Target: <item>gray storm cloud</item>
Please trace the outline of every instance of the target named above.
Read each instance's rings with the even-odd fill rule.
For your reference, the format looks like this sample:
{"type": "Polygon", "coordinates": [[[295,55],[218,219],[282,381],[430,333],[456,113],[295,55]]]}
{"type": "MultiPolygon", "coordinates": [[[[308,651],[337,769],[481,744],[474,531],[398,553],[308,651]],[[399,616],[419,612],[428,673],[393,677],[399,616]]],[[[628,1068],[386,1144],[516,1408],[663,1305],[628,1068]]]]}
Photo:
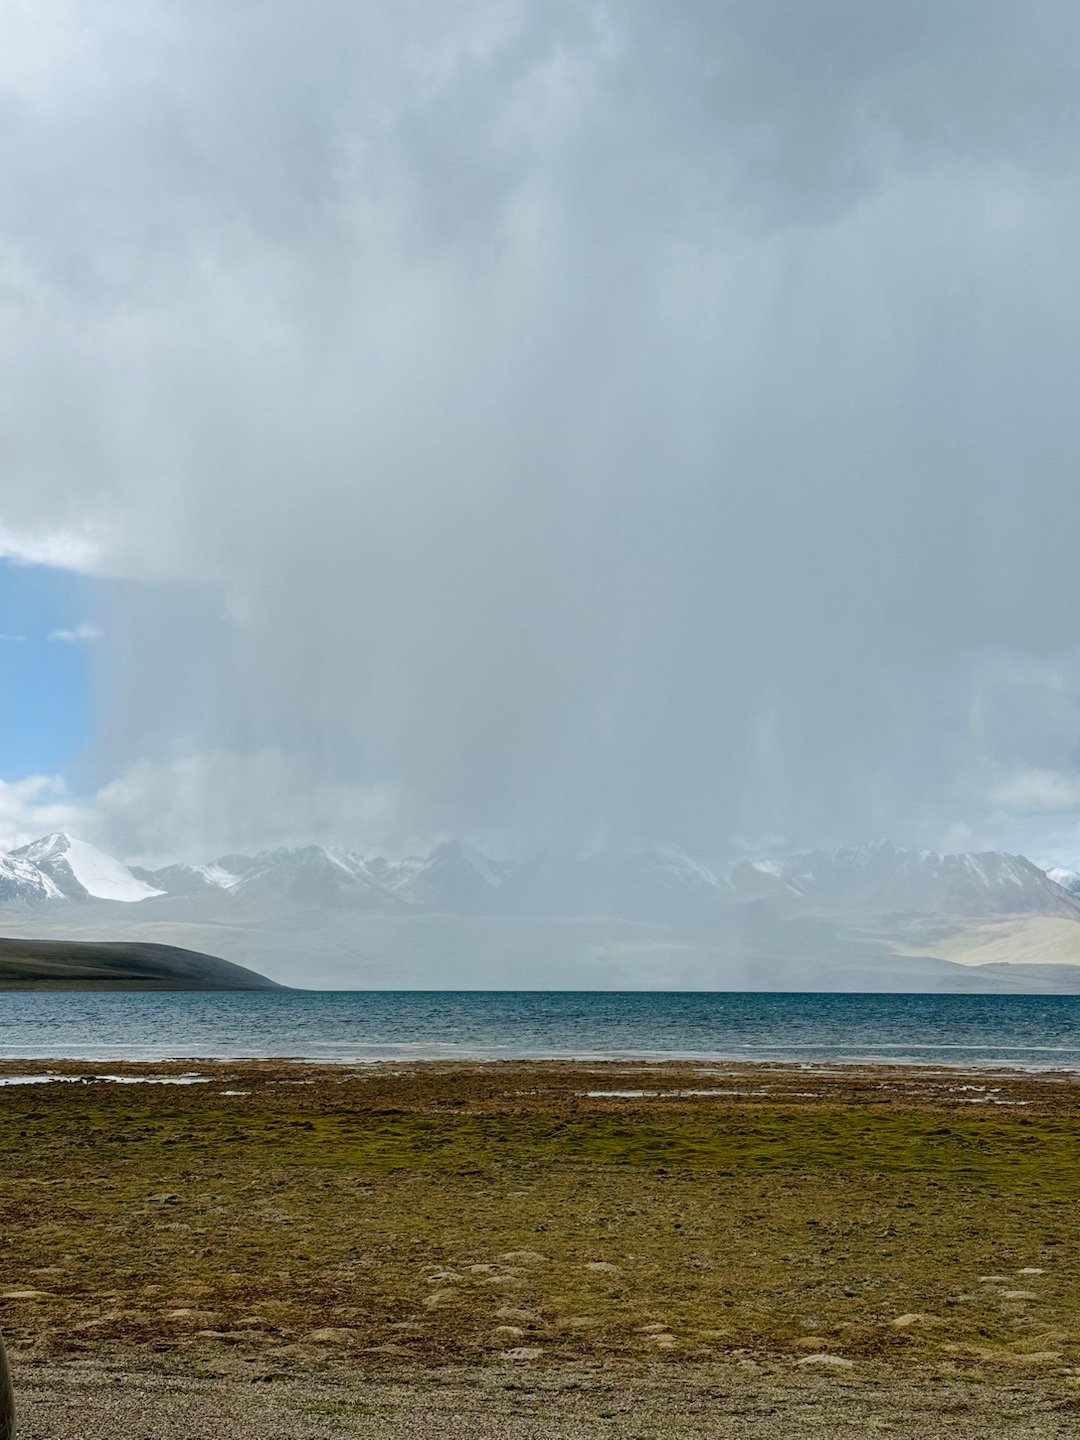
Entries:
{"type": "Polygon", "coordinates": [[[1069,4],[640,3],[143,4],[14,9],[3,22],[0,183],[3,465],[0,549],[74,564],[97,575],[99,733],[88,770],[110,838],[133,853],[306,837],[392,844],[452,830],[524,847],[560,840],[667,840],[715,855],[770,834],[791,844],[871,834],[942,844],[948,834],[994,843],[1074,835],[1080,728],[1076,474],[1080,418],[1072,392],[1080,353],[1078,12],[1069,4]]]}

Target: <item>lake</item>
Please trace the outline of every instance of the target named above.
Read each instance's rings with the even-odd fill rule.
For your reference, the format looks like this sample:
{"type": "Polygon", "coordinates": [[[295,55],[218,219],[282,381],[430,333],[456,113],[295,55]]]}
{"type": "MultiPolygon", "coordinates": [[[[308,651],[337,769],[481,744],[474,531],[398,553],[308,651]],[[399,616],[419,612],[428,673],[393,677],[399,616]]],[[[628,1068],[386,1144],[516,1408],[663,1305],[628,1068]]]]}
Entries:
{"type": "Polygon", "coordinates": [[[535,992],[284,992],[0,993],[0,1057],[98,1059],[289,1057],[336,1061],[439,1059],[686,1057],[823,1064],[856,1061],[1022,1067],[1028,1069],[1080,1069],[1080,996],[987,995],[535,992]]]}

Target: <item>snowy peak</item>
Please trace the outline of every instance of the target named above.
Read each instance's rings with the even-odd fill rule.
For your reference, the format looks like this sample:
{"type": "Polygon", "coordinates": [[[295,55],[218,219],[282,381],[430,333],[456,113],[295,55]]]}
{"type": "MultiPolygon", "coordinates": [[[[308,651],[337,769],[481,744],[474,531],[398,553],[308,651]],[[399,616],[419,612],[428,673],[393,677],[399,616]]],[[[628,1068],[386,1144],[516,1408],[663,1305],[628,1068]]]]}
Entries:
{"type": "Polygon", "coordinates": [[[0,903],[25,904],[38,904],[47,900],[64,900],[64,895],[56,883],[31,864],[10,855],[0,855],[0,903]]]}
{"type": "Polygon", "coordinates": [[[745,900],[763,899],[786,895],[797,895],[801,893],[797,885],[784,877],[782,866],[773,861],[759,860],[742,860],[733,867],[728,876],[728,882],[736,897],[745,900]]]}
{"type": "Polygon", "coordinates": [[[283,898],[299,904],[365,908],[394,907],[395,899],[360,857],[314,845],[295,849],[282,848],[254,857],[249,866],[229,890],[240,901],[283,898]]]}
{"type": "Polygon", "coordinates": [[[239,877],[216,864],[202,865],[192,865],[177,863],[153,871],[131,866],[132,875],[159,891],[171,895],[202,895],[232,888],[238,881],[239,877]]]}
{"type": "MultiPolygon", "coordinates": [[[[869,911],[970,916],[1034,913],[1080,919],[1080,900],[1023,856],[994,852],[948,854],[904,849],[883,841],[804,853],[769,867],[782,886],[811,906],[869,911]]],[[[762,862],[757,862],[760,874],[765,872],[762,862]]]]}
{"type": "Polygon", "coordinates": [[[1011,915],[1048,915],[1080,921],[1080,873],[1060,868],[1046,873],[1024,857],[1000,852],[949,854],[904,849],[884,841],[804,852],[787,858],[742,860],[724,877],[702,860],[670,847],[551,851],[522,863],[495,859],[460,841],[443,842],[429,853],[394,861],[316,845],[225,856],[207,865],[171,865],[155,870],[134,869],[71,835],[58,832],[0,857],[0,905],[111,901],[131,904],[167,893],[215,917],[227,914],[272,914],[290,906],[390,912],[468,913],[520,918],[607,916],[708,929],[725,907],[764,903],[785,913],[975,918],[1011,915]]]}
{"type": "Polygon", "coordinates": [[[106,900],[133,903],[158,895],[161,891],[136,877],[128,867],[104,852],[64,832],[50,835],[12,852],[6,859],[20,862],[36,871],[56,888],[57,894],[42,898],[64,898],[77,901],[106,900]]]}
{"type": "Polygon", "coordinates": [[[581,855],[549,852],[519,867],[504,882],[499,893],[499,909],[525,915],[606,915],[662,920],[685,919],[696,923],[731,894],[731,886],[702,861],[669,847],[627,849],[612,847],[581,855]]]}
{"type": "Polygon", "coordinates": [[[386,881],[394,892],[412,904],[438,910],[471,909],[481,905],[499,889],[513,867],[507,863],[494,860],[461,841],[449,841],[437,846],[427,857],[413,856],[386,868],[386,881]]]}
{"type": "Polygon", "coordinates": [[[349,908],[516,915],[625,915],[676,921],[683,917],[699,920],[719,902],[732,897],[732,887],[704,862],[671,847],[644,849],[609,848],[581,855],[573,852],[548,853],[524,864],[496,859],[459,840],[449,840],[427,853],[398,860],[360,855],[316,845],[267,851],[255,856],[226,855],[202,872],[193,867],[170,867],[140,876],[174,895],[210,895],[214,884],[227,891],[229,900],[243,906],[284,902],[349,908]]]}
{"type": "Polygon", "coordinates": [[[499,887],[511,866],[506,862],[495,861],[473,847],[461,841],[451,840],[441,844],[430,853],[425,862],[428,869],[458,869],[474,874],[486,884],[493,888],[499,887]]]}
{"type": "Polygon", "coordinates": [[[720,877],[716,871],[702,861],[671,846],[661,846],[646,851],[636,852],[634,857],[639,872],[650,876],[653,881],[666,889],[698,894],[709,894],[730,889],[728,881],[720,877]]]}

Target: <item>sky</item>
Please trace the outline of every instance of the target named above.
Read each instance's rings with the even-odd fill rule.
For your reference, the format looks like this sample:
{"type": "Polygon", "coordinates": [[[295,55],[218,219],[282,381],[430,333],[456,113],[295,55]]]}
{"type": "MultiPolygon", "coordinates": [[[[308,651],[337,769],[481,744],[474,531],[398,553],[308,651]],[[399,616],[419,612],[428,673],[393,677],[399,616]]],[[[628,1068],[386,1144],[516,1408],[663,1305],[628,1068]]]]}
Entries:
{"type": "Polygon", "coordinates": [[[61,770],[75,760],[93,722],[88,707],[87,647],[97,635],[91,624],[81,619],[78,577],[37,568],[19,568],[0,560],[0,616],[4,617],[0,638],[0,665],[4,679],[0,700],[0,753],[4,758],[5,775],[22,777],[44,770],[61,770]]]}
{"type": "Polygon", "coordinates": [[[0,844],[64,824],[130,859],[187,858],[310,840],[399,853],[456,834],[510,855],[550,846],[673,844],[713,859],[875,837],[943,849],[1008,847],[1054,863],[1080,862],[1080,414],[1073,391],[1079,363],[1080,11],[1069,3],[645,0],[237,1],[62,0],[46,10],[17,0],[0,15],[0,519],[0,844]]]}

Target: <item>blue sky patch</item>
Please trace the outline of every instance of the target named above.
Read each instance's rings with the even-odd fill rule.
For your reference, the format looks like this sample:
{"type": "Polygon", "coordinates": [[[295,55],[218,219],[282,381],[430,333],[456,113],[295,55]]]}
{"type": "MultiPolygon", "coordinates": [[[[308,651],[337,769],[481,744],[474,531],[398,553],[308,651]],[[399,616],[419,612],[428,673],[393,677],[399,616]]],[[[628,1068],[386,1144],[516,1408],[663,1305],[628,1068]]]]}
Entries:
{"type": "Polygon", "coordinates": [[[96,626],[87,609],[92,584],[80,576],[43,567],[0,561],[0,780],[13,781],[38,773],[65,773],[89,740],[91,725],[87,647],[95,643],[96,626]]]}

